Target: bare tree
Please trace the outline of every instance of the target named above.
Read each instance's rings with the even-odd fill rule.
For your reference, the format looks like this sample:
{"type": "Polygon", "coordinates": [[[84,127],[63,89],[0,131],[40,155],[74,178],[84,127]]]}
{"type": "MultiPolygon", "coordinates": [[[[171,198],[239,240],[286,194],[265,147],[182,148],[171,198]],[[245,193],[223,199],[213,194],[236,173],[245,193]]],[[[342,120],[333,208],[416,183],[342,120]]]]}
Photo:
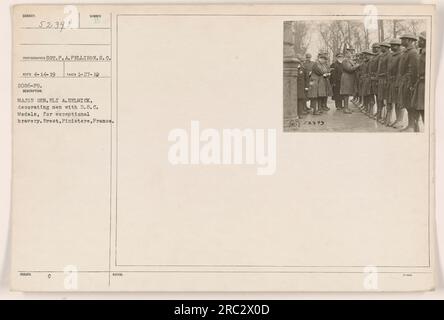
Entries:
{"type": "Polygon", "coordinates": [[[306,53],[310,40],[308,33],[308,29],[309,29],[306,22],[302,21],[297,21],[293,23],[294,41],[294,48],[295,54],[302,54],[306,53]]]}
{"type": "Polygon", "coordinates": [[[347,29],[346,31],[347,26],[341,21],[335,21],[331,22],[321,22],[319,25],[319,29],[322,40],[322,44],[321,45],[333,55],[338,54],[336,53],[342,52],[347,44],[347,29]]]}

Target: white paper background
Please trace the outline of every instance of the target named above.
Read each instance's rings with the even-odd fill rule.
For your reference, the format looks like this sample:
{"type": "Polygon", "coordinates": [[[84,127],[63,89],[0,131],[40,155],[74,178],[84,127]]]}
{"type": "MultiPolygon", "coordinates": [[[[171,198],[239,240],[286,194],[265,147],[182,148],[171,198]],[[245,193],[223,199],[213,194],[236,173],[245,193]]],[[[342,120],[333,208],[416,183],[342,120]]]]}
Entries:
{"type": "MultiPolygon", "coordinates": [[[[420,293],[396,294],[292,294],[285,293],[275,294],[250,294],[202,294],[198,293],[182,294],[153,293],[127,294],[89,294],[85,293],[41,294],[9,293],[9,269],[10,259],[9,240],[10,236],[9,229],[10,177],[11,155],[10,149],[11,145],[11,103],[10,99],[11,95],[10,79],[11,71],[11,34],[10,5],[22,3],[41,3],[37,0],[29,1],[1,1],[1,36],[2,42],[1,51],[1,63],[0,68],[3,72],[3,76],[0,81],[0,96],[1,100],[0,117],[0,243],[0,299],[19,299],[36,298],[43,299],[72,298],[140,298],[147,299],[162,298],[169,299],[192,298],[200,299],[209,298],[219,299],[254,298],[294,299],[333,298],[353,298],[357,299],[364,298],[425,298],[444,299],[444,285],[442,279],[442,266],[437,267],[441,271],[438,275],[439,280],[436,292],[420,293]]],[[[437,136],[436,143],[436,171],[437,187],[436,220],[438,240],[439,260],[444,256],[444,220],[441,197],[444,178],[442,171],[444,159],[443,143],[444,139],[443,128],[444,122],[443,99],[439,95],[439,90],[437,90],[436,105],[436,130],[437,136]]],[[[443,27],[444,13],[444,0],[438,0],[437,5],[438,31],[443,27]]],[[[436,85],[438,89],[442,87],[444,80],[442,75],[443,71],[442,63],[438,63],[439,69],[436,85]]],[[[437,39],[439,51],[439,61],[443,60],[442,39],[437,39]]],[[[392,3],[406,3],[410,4],[421,3],[420,1],[392,1],[392,3]]],[[[97,1],[93,3],[122,3],[122,1],[97,1]]],[[[304,3],[304,1],[279,1],[279,3],[304,3]]],[[[199,1],[173,1],[177,3],[199,3],[199,1]]],[[[245,3],[268,3],[264,1],[241,1],[245,3]]],[[[46,3],[67,3],[63,1],[51,1],[47,0],[46,3]]],[[[348,1],[344,0],[343,3],[363,3],[360,1],[348,1]]],[[[76,1],[74,3],[90,4],[90,1],[76,1]]],[[[205,3],[223,3],[223,1],[205,1],[205,3]]],[[[133,0],[132,3],[149,3],[149,1],[137,1],[133,0]]],[[[373,4],[384,4],[384,1],[372,1],[373,4]]],[[[319,3],[335,3],[335,1],[319,1],[319,3]]],[[[236,3],[234,0],[227,3],[236,3]]]]}

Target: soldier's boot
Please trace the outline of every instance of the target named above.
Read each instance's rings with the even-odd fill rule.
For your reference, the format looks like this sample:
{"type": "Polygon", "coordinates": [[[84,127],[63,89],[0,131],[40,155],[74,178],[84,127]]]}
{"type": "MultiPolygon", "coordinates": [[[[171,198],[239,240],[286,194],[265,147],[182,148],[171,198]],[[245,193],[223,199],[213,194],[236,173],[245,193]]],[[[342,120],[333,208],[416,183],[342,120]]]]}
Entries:
{"type": "Polygon", "coordinates": [[[364,114],[365,113],[367,115],[369,115],[371,111],[371,105],[370,101],[367,100],[365,106],[364,114]]]}
{"type": "Polygon", "coordinates": [[[338,110],[341,109],[341,104],[340,106],[341,101],[336,98],[337,99],[334,99],[335,104],[335,108],[338,110]]]}
{"type": "Polygon", "coordinates": [[[408,112],[408,125],[400,131],[405,132],[415,132],[416,120],[416,114],[417,114],[416,110],[409,109],[408,112]]]}
{"type": "Polygon", "coordinates": [[[390,109],[387,115],[386,125],[389,126],[393,126],[397,119],[395,104],[391,104],[390,109]]]}
{"type": "Polygon", "coordinates": [[[326,97],[324,101],[324,97],[321,104],[321,110],[324,111],[329,111],[330,109],[331,108],[327,107],[327,99],[326,97]]]}
{"type": "Polygon", "coordinates": [[[402,108],[398,106],[400,105],[395,104],[396,114],[397,118],[396,116],[396,120],[392,125],[392,127],[394,127],[398,126],[401,120],[401,110],[402,108]]]}
{"type": "Polygon", "coordinates": [[[370,118],[374,118],[377,113],[379,109],[378,110],[377,100],[373,100],[372,103],[372,108],[370,114],[369,113],[370,118]]]}
{"type": "Polygon", "coordinates": [[[406,109],[407,108],[402,108],[400,112],[401,114],[401,119],[398,124],[395,128],[400,130],[401,131],[411,131],[411,126],[410,128],[411,122],[411,112],[406,109]]]}
{"type": "Polygon", "coordinates": [[[319,110],[319,105],[318,101],[313,101],[312,106],[313,111],[313,115],[319,115],[322,113],[319,110]]]}
{"type": "Polygon", "coordinates": [[[361,111],[365,108],[365,104],[363,96],[360,96],[359,99],[359,107],[361,111]]]}
{"type": "Polygon", "coordinates": [[[293,106],[291,112],[291,118],[294,119],[299,119],[299,114],[298,110],[299,112],[298,108],[299,110],[297,103],[296,106],[293,106]]]}
{"type": "Polygon", "coordinates": [[[378,121],[379,121],[380,117],[381,117],[382,105],[380,101],[377,101],[376,106],[377,104],[377,112],[374,117],[375,120],[378,121]]]}
{"type": "Polygon", "coordinates": [[[384,124],[387,116],[387,109],[386,105],[383,105],[383,106],[381,110],[379,121],[382,124],[384,124]]]}
{"type": "Polygon", "coordinates": [[[351,114],[352,112],[349,108],[349,98],[347,95],[344,99],[344,107],[343,112],[346,114],[351,114]]]}
{"type": "Polygon", "coordinates": [[[418,114],[417,131],[418,132],[424,132],[424,110],[418,112],[419,116],[418,114]]]}
{"type": "Polygon", "coordinates": [[[371,102],[370,98],[367,95],[365,102],[365,108],[364,112],[367,116],[368,115],[370,114],[372,109],[371,102]]]}
{"type": "Polygon", "coordinates": [[[387,104],[386,107],[386,112],[382,123],[387,126],[388,126],[389,120],[389,115],[391,110],[391,106],[387,104]]]}
{"type": "Polygon", "coordinates": [[[298,113],[299,117],[303,116],[308,114],[308,113],[305,109],[305,101],[304,103],[303,99],[298,99],[298,113]]]}
{"type": "Polygon", "coordinates": [[[369,113],[369,117],[373,119],[375,118],[378,112],[378,110],[377,106],[373,101],[371,104],[371,108],[369,113]]]}
{"type": "Polygon", "coordinates": [[[314,107],[313,99],[311,99],[310,98],[309,103],[308,107],[306,103],[306,106],[307,110],[313,112],[313,105],[314,107]]]}

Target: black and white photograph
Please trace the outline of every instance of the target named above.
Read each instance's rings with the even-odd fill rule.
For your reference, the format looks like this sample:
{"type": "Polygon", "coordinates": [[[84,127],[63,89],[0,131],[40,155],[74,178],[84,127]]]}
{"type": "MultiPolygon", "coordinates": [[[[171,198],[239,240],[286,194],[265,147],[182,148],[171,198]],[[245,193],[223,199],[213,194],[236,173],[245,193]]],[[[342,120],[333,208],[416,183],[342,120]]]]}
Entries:
{"type": "Polygon", "coordinates": [[[285,21],[283,27],[283,102],[284,132],[423,132],[426,119],[425,79],[430,74],[426,71],[427,51],[427,19],[370,19],[366,18],[355,20],[285,21]]]}

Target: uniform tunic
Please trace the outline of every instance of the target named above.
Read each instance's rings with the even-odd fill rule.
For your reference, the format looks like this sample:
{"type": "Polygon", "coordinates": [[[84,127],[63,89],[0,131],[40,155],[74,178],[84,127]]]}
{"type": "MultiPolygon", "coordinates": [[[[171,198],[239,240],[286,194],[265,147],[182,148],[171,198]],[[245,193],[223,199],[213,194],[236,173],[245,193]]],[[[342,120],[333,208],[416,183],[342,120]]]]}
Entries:
{"type": "Polygon", "coordinates": [[[418,54],[415,48],[412,45],[407,48],[404,51],[401,55],[399,63],[399,74],[400,84],[399,82],[400,98],[402,107],[409,108],[416,107],[412,102],[413,90],[417,80],[418,80],[418,54]]]}
{"type": "Polygon", "coordinates": [[[362,87],[362,95],[366,96],[371,95],[371,81],[370,77],[369,68],[370,65],[369,61],[365,61],[361,66],[362,87]]]}
{"type": "Polygon", "coordinates": [[[318,61],[314,63],[312,71],[310,77],[310,86],[308,92],[308,96],[310,99],[317,98],[332,96],[332,89],[328,77],[324,77],[323,74],[331,72],[327,64],[323,64],[318,61]]]}
{"type": "Polygon", "coordinates": [[[339,100],[343,97],[340,96],[341,78],[342,72],[343,72],[341,63],[337,61],[333,62],[330,67],[332,68],[330,79],[330,83],[332,87],[333,97],[332,95],[333,100],[339,100]]]}
{"type": "Polygon", "coordinates": [[[387,81],[388,79],[388,89],[387,102],[390,103],[398,103],[398,93],[399,83],[398,74],[400,55],[401,57],[400,51],[396,52],[394,52],[390,54],[387,67],[388,76],[387,81]]]}
{"type": "Polygon", "coordinates": [[[356,80],[356,70],[358,67],[358,65],[350,59],[345,59],[342,63],[343,68],[343,72],[341,77],[340,92],[341,95],[349,95],[347,96],[354,95],[356,92],[357,87],[356,80]]]}
{"type": "Polygon", "coordinates": [[[416,110],[424,110],[425,96],[425,74],[426,54],[425,49],[421,49],[421,51],[419,55],[418,68],[418,79],[416,83],[413,99],[413,103],[415,105],[411,107],[416,107],[416,110]]]}
{"type": "Polygon", "coordinates": [[[360,64],[356,70],[356,92],[355,94],[359,96],[362,96],[362,82],[361,71],[361,67],[360,64]]]}
{"type": "Polygon", "coordinates": [[[297,74],[297,94],[298,100],[302,100],[305,102],[307,99],[305,91],[305,88],[308,87],[309,82],[309,78],[308,73],[301,65],[298,69],[297,74]]]}
{"type": "Polygon", "coordinates": [[[386,93],[388,92],[387,87],[387,75],[388,61],[390,56],[390,52],[386,51],[388,52],[382,53],[380,55],[378,61],[378,69],[377,73],[378,81],[378,92],[377,90],[378,99],[382,100],[383,99],[387,99],[388,94],[386,93]]]}
{"type": "Polygon", "coordinates": [[[312,70],[314,63],[313,61],[305,61],[303,64],[303,68],[310,74],[312,71],[312,70]]]}
{"type": "Polygon", "coordinates": [[[372,57],[369,62],[369,71],[371,83],[371,94],[377,94],[378,88],[378,81],[377,76],[379,60],[379,55],[375,55],[377,56],[372,57]]]}

